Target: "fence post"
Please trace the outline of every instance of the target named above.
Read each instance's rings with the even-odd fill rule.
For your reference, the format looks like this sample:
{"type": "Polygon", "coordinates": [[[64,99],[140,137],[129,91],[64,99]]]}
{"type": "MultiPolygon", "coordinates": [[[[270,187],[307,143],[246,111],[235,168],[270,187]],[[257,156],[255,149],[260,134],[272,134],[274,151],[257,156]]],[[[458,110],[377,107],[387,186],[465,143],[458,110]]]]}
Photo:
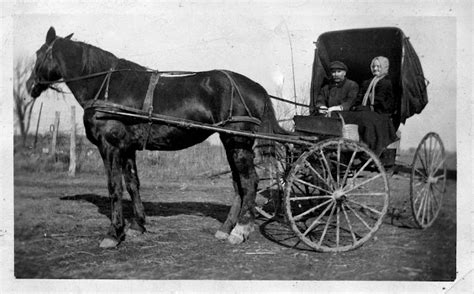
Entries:
{"type": "Polygon", "coordinates": [[[36,129],[34,142],[33,149],[36,149],[38,134],[40,120],[43,106],[43,102],[41,102],[41,104],[38,117],[36,129]]]}
{"type": "Polygon", "coordinates": [[[71,106],[71,128],[70,147],[70,151],[69,172],[69,176],[73,177],[75,176],[76,168],[76,127],[75,110],[75,106],[71,106]]]}
{"type": "Polygon", "coordinates": [[[61,112],[57,111],[55,113],[55,118],[54,125],[52,125],[52,134],[51,151],[51,155],[54,156],[54,157],[56,161],[56,152],[57,138],[59,126],[60,117],[60,113],[61,112]]]}

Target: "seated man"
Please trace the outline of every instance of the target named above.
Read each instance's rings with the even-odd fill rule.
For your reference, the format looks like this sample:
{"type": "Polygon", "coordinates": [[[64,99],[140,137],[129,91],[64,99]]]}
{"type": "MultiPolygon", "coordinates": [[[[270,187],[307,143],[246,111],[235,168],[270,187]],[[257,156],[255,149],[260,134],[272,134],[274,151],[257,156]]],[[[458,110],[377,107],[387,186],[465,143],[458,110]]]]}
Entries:
{"type": "Polygon", "coordinates": [[[330,113],[333,111],[345,111],[350,109],[356,100],[359,89],[358,84],[355,82],[346,78],[346,74],[348,70],[347,66],[342,61],[334,61],[330,63],[330,68],[332,77],[330,83],[321,88],[321,90],[315,102],[315,106],[320,114],[325,114],[330,113]]]}

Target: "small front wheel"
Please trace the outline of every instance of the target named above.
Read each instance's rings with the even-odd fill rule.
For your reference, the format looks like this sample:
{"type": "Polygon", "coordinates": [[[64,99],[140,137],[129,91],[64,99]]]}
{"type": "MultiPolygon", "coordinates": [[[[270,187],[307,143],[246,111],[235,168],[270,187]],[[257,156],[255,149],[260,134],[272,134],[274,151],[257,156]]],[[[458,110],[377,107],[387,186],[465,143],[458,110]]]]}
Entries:
{"type": "Polygon", "coordinates": [[[300,156],[290,170],[285,182],[284,199],[285,210],[288,221],[295,234],[307,245],[317,251],[326,252],[334,252],[347,251],[359,247],[370,238],[378,229],[387,211],[389,202],[389,184],[385,170],[379,159],[369,148],[359,143],[340,138],[321,141],[300,156]]]}

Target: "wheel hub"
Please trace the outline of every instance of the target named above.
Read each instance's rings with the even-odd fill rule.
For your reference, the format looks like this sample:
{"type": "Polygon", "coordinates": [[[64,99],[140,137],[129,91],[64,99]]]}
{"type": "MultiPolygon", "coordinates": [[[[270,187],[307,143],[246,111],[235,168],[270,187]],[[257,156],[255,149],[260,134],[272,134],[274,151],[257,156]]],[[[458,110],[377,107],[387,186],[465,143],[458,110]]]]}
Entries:
{"type": "Polygon", "coordinates": [[[345,193],[342,190],[338,189],[334,191],[332,195],[333,199],[337,201],[342,201],[346,199],[345,193]]]}
{"type": "Polygon", "coordinates": [[[429,176],[427,180],[427,183],[432,184],[436,184],[438,181],[439,180],[435,177],[431,176],[429,176]]]}

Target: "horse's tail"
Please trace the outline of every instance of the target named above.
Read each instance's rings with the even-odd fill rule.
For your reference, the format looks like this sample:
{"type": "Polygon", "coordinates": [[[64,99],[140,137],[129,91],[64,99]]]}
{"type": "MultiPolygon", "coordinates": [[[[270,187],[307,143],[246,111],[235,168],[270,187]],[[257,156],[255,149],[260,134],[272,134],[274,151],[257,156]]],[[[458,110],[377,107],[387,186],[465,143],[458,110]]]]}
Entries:
{"type": "Polygon", "coordinates": [[[277,134],[284,135],[288,135],[291,133],[290,132],[282,128],[279,124],[276,118],[275,111],[271,102],[270,98],[268,94],[266,94],[267,97],[266,102],[264,108],[264,112],[262,116],[262,122],[261,129],[260,129],[262,133],[277,134]]]}
{"type": "MultiPolygon", "coordinates": [[[[262,166],[273,163],[277,157],[282,157],[285,151],[283,145],[272,140],[264,139],[257,139],[254,146],[255,158],[258,165],[264,165],[262,166]]],[[[267,98],[265,103],[264,110],[262,117],[262,123],[259,131],[263,133],[271,134],[286,135],[292,134],[290,132],[282,128],[279,124],[276,118],[275,111],[271,102],[270,97],[266,94],[267,98]]],[[[261,170],[265,171],[266,169],[261,170]]]]}

